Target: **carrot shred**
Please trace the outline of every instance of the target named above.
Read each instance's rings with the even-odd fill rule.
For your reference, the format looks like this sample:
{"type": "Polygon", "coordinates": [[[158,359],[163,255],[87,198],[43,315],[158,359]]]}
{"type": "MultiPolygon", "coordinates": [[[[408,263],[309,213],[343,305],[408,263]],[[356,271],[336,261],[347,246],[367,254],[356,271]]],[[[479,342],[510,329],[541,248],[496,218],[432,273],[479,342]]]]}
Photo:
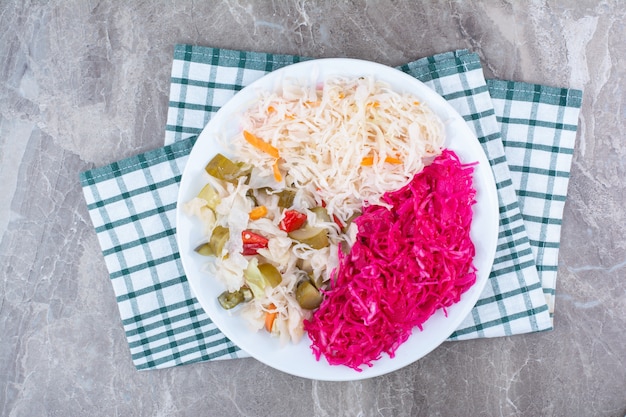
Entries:
{"type": "MultiPolygon", "coordinates": [[[[372,166],[374,163],[374,157],[372,156],[367,156],[363,158],[361,162],[361,166],[372,166]]],[[[393,164],[397,165],[402,164],[402,160],[398,158],[394,157],[387,156],[384,161],[387,163],[393,164]]]]}
{"type": "Polygon", "coordinates": [[[367,156],[363,158],[361,162],[361,166],[372,166],[374,162],[374,157],[370,156],[367,156]]]}
{"type": "Polygon", "coordinates": [[[271,106],[268,106],[267,111],[268,113],[272,113],[276,111],[276,110],[273,106],[269,105],[271,106]]]}
{"type": "Polygon", "coordinates": [[[279,152],[277,148],[259,138],[255,135],[245,130],[244,129],[243,134],[246,141],[256,148],[274,157],[275,158],[279,158],[279,152]]]}
{"type": "Polygon", "coordinates": [[[266,206],[261,205],[261,206],[256,207],[250,211],[249,216],[250,220],[256,220],[261,218],[265,216],[268,212],[268,210],[266,206]]]}
{"type": "Polygon", "coordinates": [[[277,158],[272,166],[273,172],[274,177],[277,182],[281,182],[282,180],[282,176],[279,169],[278,164],[278,160],[277,158]]]}
{"type": "Polygon", "coordinates": [[[386,163],[395,164],[397,165],[402,164],[402,160],[398,158],[394,157],[390,157],[388,155],[385,159],[385,161],[386,163]]]}
{"type": "MultiPolygon", "coordinates": [[[[277,311],[271,312],[269,312],[269,311],[265,313],[265,327],[267,331],[271,333],[273,325],[273,324],[278,313],[277,311]]],[[[276,308],[275,304],[270,304],[268,307],[269,310],[275,310],[276,308]]]]}

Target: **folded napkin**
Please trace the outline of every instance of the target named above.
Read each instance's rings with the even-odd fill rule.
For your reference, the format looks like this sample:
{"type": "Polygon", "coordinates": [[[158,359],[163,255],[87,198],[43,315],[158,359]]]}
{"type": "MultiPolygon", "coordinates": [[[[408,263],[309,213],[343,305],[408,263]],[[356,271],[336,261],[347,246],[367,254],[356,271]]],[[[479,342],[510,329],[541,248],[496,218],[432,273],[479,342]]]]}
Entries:
{"type": "MultiPolygon", "coordinates": [[[[175,239],[175,209],[178,187],[188,155],[198,135],[214,113],[240,89],[271,71],[305,59],[301,57],[178,45],[174,50],[165,146],[109,165],[82,173],[80,178],[88,208],[108,269],[135,366],[139,369],[161,368],[200,361],[248,356],[224,336],[210,320],[192,294],[185,277],[175,239]]],[[[450,339],[454,340],[512,335],[551,329],[561,223],[582,95],[580,91],[505,81],[485,80],[478,55],[462,50],[421,59],[398,68],[424,82],[439,93],[462,115],[478,137],[489,159],[497,182],[500,210],[500,226],[496,258],[488,283],[476,306],[450,339]]]]}

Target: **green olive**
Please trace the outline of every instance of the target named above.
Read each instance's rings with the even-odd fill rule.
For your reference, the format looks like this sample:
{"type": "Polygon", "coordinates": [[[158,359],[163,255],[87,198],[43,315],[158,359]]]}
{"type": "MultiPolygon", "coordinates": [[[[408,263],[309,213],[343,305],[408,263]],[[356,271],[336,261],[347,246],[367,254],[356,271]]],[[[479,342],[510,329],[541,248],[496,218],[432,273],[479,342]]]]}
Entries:
{"type": "Polygon", "coordinates": [[[236,184],[239,178],[244,176],[249,178],[252,168],[241,162],[236,163],[218,152],[206,166],[205,169],[208,174],[218,179],[236,184]]]}
{"type": "Polygon", "coordinates": [[[244,296],[243,291],[239,290],[234,292],[225,291],[218,296],[218,301],[222,308],[227,309],[231,309],[239,304],[244,301],[244,296]]]}
{"type": "Polygon", "coordinates": [[[306,244],[310,246],[314,249],[321,249],[325,247],[329,246],[330,242],[329,242],[327,230],[323,228],[312,227],[307,225],[307,226],[301,228],[293,231],[288,234],[291,238],[299,242],[306,244]]]}
{"type": "Polygon", "coordinates": [[[301,282],[297,287],[296,292],[296,299],[301,307],[305,309],[311,310],[317,308],[321,303],[323,299],[322,295],[319,291],[309,280],[301,282]]]}

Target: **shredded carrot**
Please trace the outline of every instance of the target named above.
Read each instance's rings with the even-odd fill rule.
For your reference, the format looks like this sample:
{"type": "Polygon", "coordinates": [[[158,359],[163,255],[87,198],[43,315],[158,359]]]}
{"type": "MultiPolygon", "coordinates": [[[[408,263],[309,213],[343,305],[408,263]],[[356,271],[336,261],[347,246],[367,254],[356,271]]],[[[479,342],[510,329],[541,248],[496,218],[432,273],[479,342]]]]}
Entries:
{"type": "MultiPolygon", "coordinates": [[[[367,156],[363,158],[361,162],[361,166],[372,166],[374,163],[374,157],[372,156],[367,156]]],[[[402,164],[402,160],[398,158],[394,157],[387,156],[384,161],[387,163],[399,165],[400,164],[402,164]]]]}
{"type": "Polygon", "coordinates": [[[386,163],[395,164],[397,165],[402,164],[402,160],[398,158],[394,157],[390,157],[388,155],[385,159],[385,161],[386,163]]]}
{"type": "Polygon", "coordinates": [[[368,103],[368,106],[375,107],[373,108],[378,108],[380,105],[381,104],[377,101],[372,102],[368,103]]]}
{"type": "Polygon", "coordinates": [[[416,105],[420,105],[420,102],[418,101],[414,101],[413,104],[416,105]]]}
{"type": "MultiPolygon", "coordinates": [[[[269,312],[269,311],[265,313],[265,327],[267,331],[271,333],[273,324],[278,313],[277,311],[269,312]]],[[[276,306],[273,304],[268,305],[268,310],[276,310],[276,306]]]]}
{"type": "Polygon", "coordinates": [[[277,182],[281,182],[282,180],[282,176],[279,169],[278,164],[278,159],[276,159],[272,167],[273,169],[273,173],[274,177],[277,182]]]}
{"type": "Polygon", "coordinates": [[[244,129],[243,134],[246,141],[256,148],[274,157],[275,158],[279,158],[279,152],[277,148],[259,138],[253,134],[245,130],[244,129]]]}
{"type": "Polygon", "coordinates": [[[296,117],[291,114],[285,114],[285,117],[284,118],[288,120],[291,120],[296,119],[294,118],[296,117]]]}
{"type": "Polygon", "coordinates": [[[338,96],[339,99],[341,99],[345,98],[345,94],[342,92],[340,92],[338,96]]]}
{"type": "Polygon", "coordinates": [[[276,110],[273,106],[269,105],[271,106],[268,106],[267,111],[269,113],[275,112],[276,110]]]}
{"type": "Polygon", "coordinates": [[[250,220],[256,220],[261,218],[265,216],[268,212],[268,210],[266,206],[261,205],[261,206],[256,207],[250,211],[249,216],[250,220]]]}
{"type": "Polygon", "coordinates": [[[368,157],[364,157],[361,162],[361,166],[372,166],[374,162],[374,157],[370,156],[366,156],[368,157]]]}
{"type": "Polygon", "coordinates": [[[320,105],[322,101],[318,100],[314,102],[310,101],[307,101],[302,104],[306,105],[304,106],[309,108],[313,107],[316,107],[320,105]]]}

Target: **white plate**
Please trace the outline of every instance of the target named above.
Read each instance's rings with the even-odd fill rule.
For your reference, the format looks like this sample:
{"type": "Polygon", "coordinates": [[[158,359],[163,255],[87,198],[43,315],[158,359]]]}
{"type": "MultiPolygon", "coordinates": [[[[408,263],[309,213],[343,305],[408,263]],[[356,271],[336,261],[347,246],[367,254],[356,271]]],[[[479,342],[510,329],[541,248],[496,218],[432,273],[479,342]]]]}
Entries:
{"type": "Polygon", "coordinates": [[[177,205],[177,240],[184,269],[191,287],[201,305],[215,324],[229,339],[256,359],[274,368],[290,374],[310,379],[342,381],[369,378],[394,371],[414,362],[433,350],[449,337],[474,306],[488,278],[494,257],[498,231],[498,208],[495,184],[488,161],[477,139],[460,115],[440,96],[416,79],[396,69],[372,62],[352,59],[321,59],[294,64],[268,74],[240,91],[212,118],[199,137],[190,155],[182,177],[177,205]],[[251,332],[241,317],[221,309],[216,299],[225,289],[217,280],[203,272],[202,267],[207,259],[194,253],[194,245],[202,238],[200,224],[181,211],[183,204],[195,196],[206,182],[205,164],[219,151],[228,155],[227,150],[221,149],[214,139],[216,135],[234,136],[239,130],[238,121],[240,116],[256,99],[260,90],[276,91],[286,77],[314,83],[335,75],[341,75],[349,77],[372,76],[387,83],[396,91],[413,93],[444,120],[446,131],[446,147],[454,150],[463,162],[478,162],[474,175],[474,185],[477,191],[471,235],[476,248],[474,263],[477,268],[477,281],[462,297],[460,302],[447,309],[447,317],[440,310],[425,323],[423,331],[415,330],[412,335],[397,351],[393,360],[385,355],[370,368],[366,366],[361,373],[344,366],[330,366],[323,357],[317,362],[310,348],[310,340],[305,336],[299,344],[281,347],[277,338],[272,338],[265,331],[251,332]]]}

